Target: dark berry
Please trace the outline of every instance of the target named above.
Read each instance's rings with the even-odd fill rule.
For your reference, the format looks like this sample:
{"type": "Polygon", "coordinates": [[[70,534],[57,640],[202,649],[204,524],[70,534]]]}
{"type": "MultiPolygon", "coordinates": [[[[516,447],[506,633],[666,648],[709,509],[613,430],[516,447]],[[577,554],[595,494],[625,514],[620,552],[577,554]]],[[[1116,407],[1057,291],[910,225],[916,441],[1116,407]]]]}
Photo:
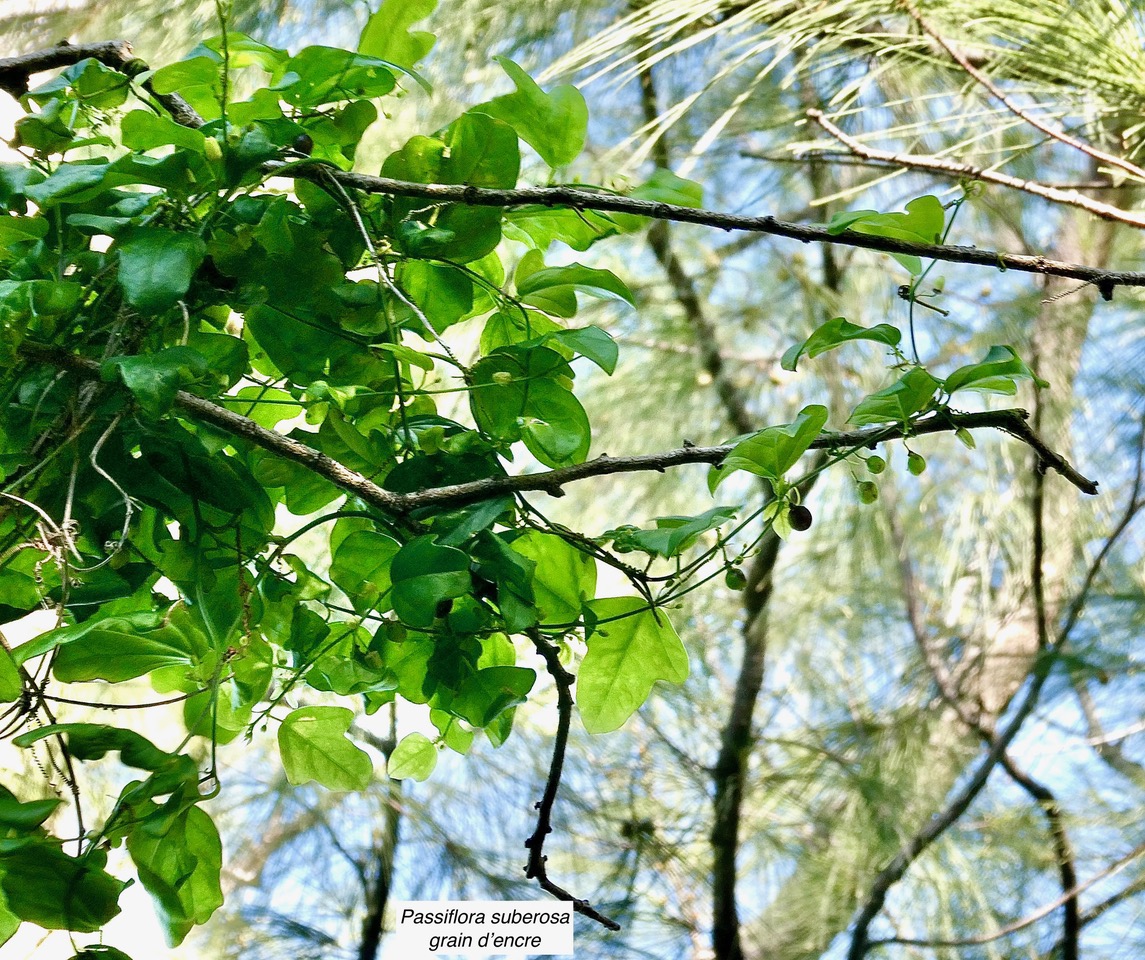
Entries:
{"type": "Polygon", "coordinates": [[[812,524],[813,516],[810,510],[802,505],[794,505],[789,509],[788,518],[789,523],[792,529],[798,531],[806,531],[812,524]]]}

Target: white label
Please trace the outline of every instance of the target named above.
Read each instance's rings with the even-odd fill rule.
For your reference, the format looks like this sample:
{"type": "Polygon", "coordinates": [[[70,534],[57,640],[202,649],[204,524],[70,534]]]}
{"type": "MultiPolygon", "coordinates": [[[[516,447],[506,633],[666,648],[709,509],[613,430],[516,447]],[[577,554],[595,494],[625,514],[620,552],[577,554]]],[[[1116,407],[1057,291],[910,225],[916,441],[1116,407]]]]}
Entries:
{"type": "Polygon", "coordinates": [[[412,960],[442,956],[482,957],[495,956],[522,957],[537,955],[572,957],[573,953],[573,905],[567,902],[507,901],[395,901],[396,929],[387,942],[387,953],[412,960]]]}

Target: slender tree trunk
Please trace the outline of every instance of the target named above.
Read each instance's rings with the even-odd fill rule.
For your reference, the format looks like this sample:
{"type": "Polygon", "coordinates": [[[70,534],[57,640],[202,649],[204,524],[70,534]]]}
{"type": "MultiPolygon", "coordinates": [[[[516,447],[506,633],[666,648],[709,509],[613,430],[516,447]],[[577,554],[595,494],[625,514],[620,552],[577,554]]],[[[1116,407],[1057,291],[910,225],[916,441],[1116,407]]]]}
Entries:
{"type": "MultiPolygon", "coordinates": [[[[399,843],[401,814],[401,781],[388,779],[387,792],[381,828],[377,833],[373,851],[373,873],[363,872],[366,882],[365,896],[367,909],[363,924],[358,960],[376,960],[385,921],[385,912],[392,891],[396,851],[399,843]]],[[[390,729],[388,739],[375,741],[388,764],[397,740],[396,707],[390,704],[390,729]]]]}
{"type": "Polygon", "coordinates": [[[400,783],[392,780],[387,804],[382,833],[374,849],[373,872],[367,894],[367,913],[363,923],[363,932],[357,960],[376,960],[384,924],[385,911],[391,894],[394,869],[394,858],[399,839],[400,823],[400,783]]]}

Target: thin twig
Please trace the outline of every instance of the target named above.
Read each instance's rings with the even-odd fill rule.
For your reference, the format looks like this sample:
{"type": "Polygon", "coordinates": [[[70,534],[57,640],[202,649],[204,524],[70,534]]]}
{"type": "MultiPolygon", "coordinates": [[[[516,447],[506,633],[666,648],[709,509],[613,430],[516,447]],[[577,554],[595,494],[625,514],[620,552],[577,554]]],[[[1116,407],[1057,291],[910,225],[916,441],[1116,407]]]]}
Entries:
{"type": "Polygon", "coordinates": [[[890,152],[866,146],[843,131],[828,119],[820,110],[810,109],[806,115],[860,158],[878,161],[901,168],[929,171],[945,175],[993,183],[1019,190],[1054,202],[1083,209],[1100,218],[1137,227],[1145,227],[1145,214],[1136,213],[1087,197],[1075,190],[1060,188],[955,161],[932,156],[890,152]]]}
{"type": "Polygon", "coordinates": [[[1014,115],[1052,139],[1076,149],[1095,161],[1116,167],[1136,178],[1145,180],[1145,170],[1122,157],[1107,153],[1045,123],[1019,105],[961,52],[952,45],[927,22],[909,0],[903,0],[903,6],[924,32],[933,40],[968,74],[1014,115]]]}
{"type": "Polygon", "coordinates": [[[552,831],[551,818],[562,774],[574,703],[572,689],[575,678],[566,670],[560,660],[558,649],[541,635],[537,628],[532,628],[528,633],[539,655],[544,659],[547,670],[555,682],[558,699],[558,722],[548,774],[542,798],[535,806],[538,812],[536,828],[524,844],[529,850],[529,858],[525,870],[526,877],[537,881],[540,887],[562,901],[571,902],[575,910],[612,930],[622,929],[618,923],[595,910],[588,901],[579,899],[549,879],[543,850],[546,837],[552,831]]]}
{"type": "Polygon", "coordinates": [[[1034,924],[1068,902],[1075,901],[1079,895],[1091,887],[1120,873],[1131,863],[1145,852],[1145,844],[1141,844],[1117,861],[1080,884],[1071,887],[1059,897],[1020,919],[988,933],[966,938],[946,940],[930,940],[895,937],[869,941],[870,948],[894,944],[932,948],[952,948],[982,945],[1008,936],[1034,924]]]}

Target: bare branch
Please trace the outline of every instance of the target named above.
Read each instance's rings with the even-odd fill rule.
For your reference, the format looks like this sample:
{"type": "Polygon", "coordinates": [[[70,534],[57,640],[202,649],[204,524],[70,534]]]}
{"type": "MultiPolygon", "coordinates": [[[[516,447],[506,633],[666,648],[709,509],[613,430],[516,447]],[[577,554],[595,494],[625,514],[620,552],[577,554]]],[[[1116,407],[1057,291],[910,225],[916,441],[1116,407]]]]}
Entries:
{"type": "Polygon", "coordinates": [[[858,157],[901,168],[930,171],[947,176],[953,176],[993,183],[1019,190],[1059,204],[1077,207],[1104,219],[1137,227],[1145,227],[1145,215],[1128,211],[1116,206],[1091,199],[1073,189],[1064,189],[951,160],[947,160],[932,156],[897,153],[868,147],[851,137],[829,120],[817,109],[807,110],[807,116],[816,122],[829,134],[849,149],[858,157]]]}
{"type": "MultiPolygon", "coordinates": [[[[772,216],[750,216],[650,201],[582,187],[557,186],[510,189],[481,188],[470,185],[424,184],[344,171],[313,161],[272,161],[264,165],[268,172],[327,184],[331,178],[346,187],[369,193],[418,198],[440,203],[457,202],[472,206],[515,207],[535,205],[632,214],[659,220],[700,224],[725,230],[739,230],[787,237],[805,242],[829,243],[1028,273],[1071,278],[1096,284],[1107,300],[1116,286],[1145,287],[1145,272],[1113,271],[1041,257],[952,245],[915,242],[845,231],[833,234],[827,228],[784,221],[772,216]]],[[[47,66],[77,62],[96,51],[113,60],[112,65],[136,75],[148,68],[140,59],[123,62],[131,47],[123,42],[77,47],[68,47],[0,60],[0,72],[9,90],[18,89],[18,79],[47,66]]],[[[191,127],[200,127],[204,120],[177,94],[157,96],[178,122],[191,127]]]]}
{"type": "Polygon", "coordinates": [[[908,241],[847,231],[833,233],[826,227],[789,222],[770,216],[750,216],[657,202],[580,187],[561,186],[508,189],[481,188],[469,185],[423,184],[337,170],[314,162],[285,164],[276,161],[268,164],[282,175],[322,182],[331,177],[347,187],[365,192],[423,199],[439,203],[455,202],[473,206],[518,207],[534,205],[633,214],[659,220],[699,224],[729,231],[735,230],[781,236],[806,242],[827,243],[917,256],[927,259],[970,264],[1049,276],[1058,276],[1094,283],[1108,300],[1116,286],[1145,287],[1145,272],[1108,270],[1049,258],[952,245],[908,241]]]}
{"type": "Polygon", "coordinates": [[[879,871],[866,897],[855,914],[847,960],[862,960],[870,948],[869,927],[883,907],[890,890],[906,873],[921,854],[962,816],[985,787],[994,768],[1005,759],[1006,751],[1035,707],[1063,641],[1061,633],[1051,638],[1044,595],[1044,562],[1045,540],[1044,517],[1044,460],[1034,463],[1034,491],[1030,501],[1033,518],[1033,537],[1031,565],[1031,578],[1039,657],[1034,663],[1025,696],[1014,711],[1008,724],[999,733],[990,732],[988,753],[948,801],[944,809],[935,815],[905,843],[890,863],[879,871]]]}
{"type": "Polygon", "coordinates": [[[1115,167],[1138,179],[1145,180],[1145,170],[1125,159],[1103,151],[1045,123],[1021,107],[976,66],[959,50],[952,45],[927,22],[909,0],[903,0],[904,7],[925,33],[930,37],[970,76],[983,87],[1012,113],[1050,138],[1076,149],[1097,162],[1115,167]]]}
{"type": "MultiPolygon", "coordinates": [[[[1077,960],[1080,923],[1076,892],[1070,895],[1077,882],[1073,850],[1066,831],[1060,806],[1050,790],[1017,766],[1004,750],[1000,756],[1001,764],[1011,778],[1031,796],[1046,816],[1053,843],[1063,894],[1064,916],[1061,942],[1062,960],[1077,960]]],[[[973,731],[991,748],[996,740],[992,719],[988,727],[966,711],[941,655],[928,635],[924,625],[913,571],[895,515],[891,512],[889,519],[898,555],[908,622],[942,698],[967,728],[973,731]]]]}
{"type": "MultiPolygon", "coordinates": [[[[177,391],[173,404],[198,419],[301,465],[388,514],[399,516],[427,507],[455,507],[507,495],[539,490],[559,497],[565,484],[588,478],[621,473],[657,471],[692,463],[720,464],[736,444],[703,447],[687,446],[659,453],[614,458],[605,454],[584,463],[532,474],[488,478],[401,494],[391,492],[308,445],[264,428],[248,418],[186,391],[177,391]]],[[[812,442],[811,449],[857,449],[900,438],[969,429],[995,428],[1011,434],[1034,449],[1043,467],[1052,467],[1086,494],[1097,495],[1097,483],[1081,475],[1065,459],[1048,448],[1026,423],[1028,413],[1019,409],[963,414],[944,411],[906,425],[896,424],[840,433],[826,432],[812,442]]],[[[49,362],[88,379],[101,379],[99,363],[55,348],[25,342],[20,349],[25,356],[49,362]]]]}
{"type": "Polygon", "coordinates": [[[1071,887],[1060,896],[1024,917],[989,933],[966,938],[949,940],[929,940],[895,937],[870,941],[869,946],[873,947],[894,944],[935,948],[950,948],[982,945],[1008,936],[1034,924],[1096,884],[1117,875],[1145,852],[1145,844],[1141,844],[1117,861],[1080,884],[1071,887]]]}
{"type": "MultiPolygon", "coordinates": [[[[131,44],[126,41],[116,40],[74,45],[64,42],[54,48],[10,58],[0,58],[0,89],[18,99],[28,91],[28,80],[31,75],[47,70],[72,65],[86,59],[94,59],[133,78],[151,69],[147,63],[134,57],[131,44]]],[[[178,123],[193,128],[203,127],[204,120],[179,93],[157,94],[151,88],[149,82],[144,82],[143,87],[164,106],[178,123]]]]}

